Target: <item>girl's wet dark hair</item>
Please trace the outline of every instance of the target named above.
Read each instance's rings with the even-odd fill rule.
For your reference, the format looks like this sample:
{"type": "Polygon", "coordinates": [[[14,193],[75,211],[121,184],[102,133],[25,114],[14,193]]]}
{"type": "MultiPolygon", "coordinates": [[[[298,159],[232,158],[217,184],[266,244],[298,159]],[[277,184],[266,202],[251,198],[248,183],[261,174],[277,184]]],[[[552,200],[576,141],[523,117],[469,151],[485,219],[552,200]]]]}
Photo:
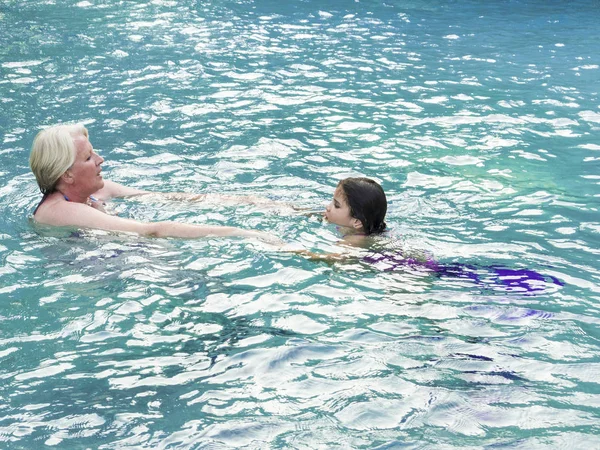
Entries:
{"type": "Polygon", "coordinates": [[[364,233],[367,235],[383,232],[386,228],[385,217],[387,210],[387,200],[384,192],[381,186],[376,182],[368,178],[359,177],[357,178],[347,178],[340,181],[338,186],[342,191],[346,201],[349,206],[351,216],[359,220],[362,224],[364,233]]]}

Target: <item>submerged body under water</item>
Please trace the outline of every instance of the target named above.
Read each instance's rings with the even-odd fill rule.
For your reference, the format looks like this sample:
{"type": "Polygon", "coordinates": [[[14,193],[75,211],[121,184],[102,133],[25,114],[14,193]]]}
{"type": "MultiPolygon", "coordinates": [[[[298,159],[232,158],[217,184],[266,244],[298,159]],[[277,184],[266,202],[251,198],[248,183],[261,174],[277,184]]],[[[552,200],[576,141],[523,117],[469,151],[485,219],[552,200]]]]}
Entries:
{"type": "Polygon", "coordinates": [[[372,265],[380,270],[387,271],[401,270],[409,268],[414,269],[424,269],[437,277],[455,278],[472,281],[475,287],[498,288],[503,287],[505,292],[513,292],[525,295],[533,295],[544,292],[546,283],[558,286],[566,285],[554,276],[523,268],[511,268],[500,265],[477,265],[461,263],[441,263],[430,257],[426,259],[406,257],[400,253],[391,251],[382,251],[363,256],[362,261],[372,265]]]}

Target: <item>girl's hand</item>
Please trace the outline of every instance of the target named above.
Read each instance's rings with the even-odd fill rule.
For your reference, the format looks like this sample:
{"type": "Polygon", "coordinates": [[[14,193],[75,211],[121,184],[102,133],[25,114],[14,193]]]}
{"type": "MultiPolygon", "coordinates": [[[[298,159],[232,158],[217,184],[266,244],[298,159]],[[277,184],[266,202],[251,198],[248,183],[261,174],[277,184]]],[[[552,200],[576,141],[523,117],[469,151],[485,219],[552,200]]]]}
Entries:
{"type": "Polygon", "coordinates": [[[333,263],[349,259],[351,256],[350,254],[338,253],[317,253],[301,248],[288,244],[280,249],[280,250],[300,255],[312,261],[320,261],[329,263],[333,263]]]}

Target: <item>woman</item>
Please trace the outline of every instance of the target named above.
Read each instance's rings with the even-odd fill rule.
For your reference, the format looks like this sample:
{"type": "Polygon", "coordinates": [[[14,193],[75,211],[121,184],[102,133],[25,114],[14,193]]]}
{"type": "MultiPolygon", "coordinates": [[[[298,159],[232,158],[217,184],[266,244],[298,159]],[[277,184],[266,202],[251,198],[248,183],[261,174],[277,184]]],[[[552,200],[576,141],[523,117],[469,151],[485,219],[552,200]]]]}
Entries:
{"type": "MultiPolygon", "coordinates": [[[[59,125],[42,130],[34,140],[30,157],[30,165],[43,196],[41,201],[34,212],[34,219],[40,223],[56,226],[70,226],[124,232],[131,232],[150,237],[163,237],[196,238],[206,236],[239,236],[254,237],[270,242],[279,241],[270,235],[262,232],[231,227],[187,224],[172,222],[156,222],[146,223],[107,214],[103,207],[103,202],[111,198],[147,194],[151,193],[131,188],[103,179],[101,165],[105,160],[95,152],[88,138],[88,130],[82,125],[59,125]]],[[[204,196],[185,194],[170,194],[172,198],[198,200],[204,196]]]]}

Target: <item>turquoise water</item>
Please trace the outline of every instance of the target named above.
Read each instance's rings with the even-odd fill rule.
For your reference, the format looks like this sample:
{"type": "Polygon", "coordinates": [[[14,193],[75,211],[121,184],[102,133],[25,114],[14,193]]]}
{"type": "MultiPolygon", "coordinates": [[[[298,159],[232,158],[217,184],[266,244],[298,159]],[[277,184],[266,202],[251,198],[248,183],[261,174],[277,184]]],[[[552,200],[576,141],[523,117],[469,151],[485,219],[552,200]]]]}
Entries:
{"type": "MultiPolygon", "coordinates": [[[[600,294],[599,255],[600,67],[597,1],[553,2],[289,1],[3,1],[0,10],[0,447],[13,449],[242,448],[600,448],[600,294]],[[29,147],[38,128],[61,121],[86,123],[94,146],[105,158],[105,178],[156,191],[252,193],[312,208],[324,206],[340,177],[363,174],[381,181],[390,202],[388,223],[402,248],[431,251],[440,262],[477,266],[483,281],[431,275],[413,269],[382,271],[361,262],[329,265],[273,251],[261,243],[241,240],[155,240],[88,232],[77,237],[36,226],[28,219],[40,196],[28,168],[29,147]],[[535,282],[536,291],[509,287],[487,276],[491,265],[533,270],[548,276],[535,282]]],[[[257,207],[129,200],[111,205],[124,217],[233,225],[267,230],[318,252],[333,249],[337,230],[316,218],[296,217],[257,207]]]]}

